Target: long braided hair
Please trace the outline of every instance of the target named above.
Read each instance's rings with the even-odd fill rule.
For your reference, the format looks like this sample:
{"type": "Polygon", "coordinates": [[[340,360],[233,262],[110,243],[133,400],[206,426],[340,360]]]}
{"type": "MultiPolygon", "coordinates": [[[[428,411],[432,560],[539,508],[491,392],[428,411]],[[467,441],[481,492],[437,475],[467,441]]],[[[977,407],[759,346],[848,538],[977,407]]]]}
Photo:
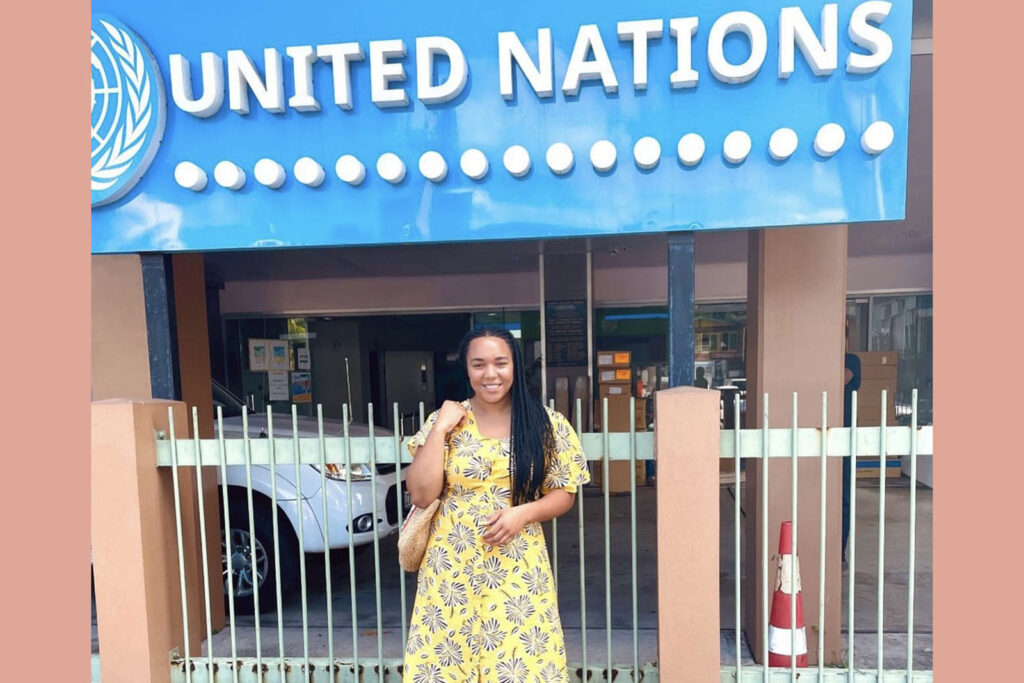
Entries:
{"type": "Polygon", "coordinates": [[[468,350],[471,342],[479,338],[490,337],[503,340],[511,350],[513,367],[513,382],[510,390],[511,406],[510,462],[512,504],[517,505],[529,502],[537,498],[545,477],[547,454],[553,452],[554,442],[553,428],[546,410],[540,401],[530,395],[526,378],[522,353],[514,337],[505,329],[487,327],[469,331],[461,341],[459,351],[459,362],[468,379],[468,350]]]}

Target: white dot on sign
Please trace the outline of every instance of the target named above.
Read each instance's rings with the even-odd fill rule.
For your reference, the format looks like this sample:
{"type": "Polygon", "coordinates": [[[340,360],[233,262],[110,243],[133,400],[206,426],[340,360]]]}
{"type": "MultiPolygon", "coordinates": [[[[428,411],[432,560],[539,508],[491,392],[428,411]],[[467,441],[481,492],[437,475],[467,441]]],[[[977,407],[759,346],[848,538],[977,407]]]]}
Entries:
{"type": "Polygon", "coordinates": [[[869,125],[862,135],[861,140],[861,145],[865,152],[873,155],[881,153],[889,147],[894,140],[894,131],[892,126],[888,122],[882,121],[876,121],[869,125]]]}
{"type": "Polygon", "coordinates": [[[405,178],[406,172],[406,167],[403,161],[394,153],[388,152],[383,154],[378,158],[376,166],[377,172],[380,177],[390,183],[395,184],[399,183],[405,178]]]}
{"type": "Polygon", "coordinates": [[[606,172],[613,168],[617,159],[617,151],[613,143],[608,140],[599,140],[592,145],[589,154],[591,162],[595,169],[600,172],[606,172]]]}
{"type": "Polygon", "coordinates": [[[317,161],[310,157],[306,156],[298,159],[293,166],[293,173],[297,181],[309,187],[317,187],[322,184],[325,179],[325,172],[323,168],[317,161]]]}
{"type": "Polygon", "coordinates": [[[730,133],[726,137],[723,144],[723,155],[728,162],[734,164],[740,164],[746,159],[750,152],[752,144],[750,136],[746,132],[737,130],[730,133]]]}
{"type": "Polygon", "coordinates": [[[285,182],[285,173],[284,168],[280,164],[273,160],[268,158],[262,158],[255,163],[254,172],[254,176],[259,183],[272,189],[278,188],[285,182]]]}
{"type": "Polygon", "coordinates": [[[354,186],[361,184],[365,178],[366,172],[365,167],[355,156],[346,154],[338,158],[335,167],[336,174],[342,181],[354,186]]]}
{"type": "Polygon", "coordinates": [[[244,171],[237,165],[230,161],[224,160],[217,163],[214,170],[214,176],[217,183],[223,187],[234,190],[240,189],[245,183],[246,177],[244,171]]]}
{"type": "Polygon", "coordinates": [[[552,172],[561,175],[567,173],[572,169],[574,162],[573,153],[571,149],[566,143],[559,142],[551,145],[546,152],[546,162],[552,172]]]}
{"type": "Polygon", "coordinates": [[[420,173],[427,179],[433,182],[440,182],[447,176],[447,165],[441,154],[435,151],[428,151],[421,155],[419,159],[418,165],[420,173]]]}
{"type": "Polygon", "coordinates": [[[489,163],[485,155],[481,150],[473,148],[465,151],[460,158],[460,167],[464,174],[470,178],[478,181],[487,175],[489,168],[489,163]]]}
{"type": "Polygon", "coordinates": [[[795,131],[790,128],[780,128],[773,132],[769,141],[769,150],[771,157],[777,161],[783,161],[789,158],[796,150],[798,146],[798,137],[795,131]]]}
{"type": "Polygon", "coordinates": [[[634,156],[635,162],[640,169],[649,170],[655,168],[660,161],[661,153],[660,143],[653,137],[647,136],[639,139],[634,146],[634,156]]]}
{"type": "Polygon", "coordinates": [[[843,145],[845,141],[845,132],[841,126],[835,123],[827,123],[820,128],[817,133],[814,140],[814,148],[816,153],[823,157],[829,157],[835,154],[843,145]]]}
{"type": "Polygon", "coordinates": [[[521,177],[527,174],[531,167],[531,161],[529,153],[526,148],[520,145],[513,145],[506,149],[503,156],[503,164],[508,172],[515,177],[521,177]]]}
{"type": "Polygon", "coordinates": [[[189,161],[183,161],[176,165],[174,172],[175,180],[179,186],[198,192],[205,188],[208,180],[206,172],[194,163],[189,161]]]}
{"type": "Polygon", "coordinates": [[[702,159],[705,152],[705,143],[702,137],[696,133],[688,133],[681,137],[677,147],[677,152],[680,162],[686,166],[693,166],[699,163],[702,159]]]}

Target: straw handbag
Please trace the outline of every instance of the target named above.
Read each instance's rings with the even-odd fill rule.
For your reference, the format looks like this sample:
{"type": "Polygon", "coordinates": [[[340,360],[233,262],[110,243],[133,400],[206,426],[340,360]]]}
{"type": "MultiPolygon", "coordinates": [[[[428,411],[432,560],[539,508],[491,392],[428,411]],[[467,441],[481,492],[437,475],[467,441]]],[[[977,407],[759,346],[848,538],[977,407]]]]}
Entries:
{"type": "MultiPolygon", "coordinates": [[[[415,573],[419,571],[429,540],[431,524],[440,503],[440,496],[424,508],[412,507],[400,530],[397,544],[400,564],[405,571],[415,573]]],[[[448,453],[451,447],[450,433],[444,442],[444,459],[446,464],[448,453]]]]}
{"type": "Polygon", "coordinates": [[[412,507],[399,532],[398,549],[400,565],[406,571],[414,573],[419,571],[429,540],[431,524],[434,516],[440,504],[440,497],[432,502],[425,508],[412,507]]]}

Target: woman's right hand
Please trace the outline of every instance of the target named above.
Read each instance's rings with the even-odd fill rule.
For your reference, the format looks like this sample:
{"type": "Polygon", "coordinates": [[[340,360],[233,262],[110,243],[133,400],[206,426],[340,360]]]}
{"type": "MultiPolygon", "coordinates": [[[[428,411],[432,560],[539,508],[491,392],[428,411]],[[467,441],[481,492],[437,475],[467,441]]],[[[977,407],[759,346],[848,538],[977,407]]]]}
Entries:
{"type": "Polygon", "coordinates": [[[446,400],[440,408],[434,427],[440,430],[442,434],[446,436],[460,424],[467,417],[467,412],[465,408],[461,403],[454,401],[446,400]]]}

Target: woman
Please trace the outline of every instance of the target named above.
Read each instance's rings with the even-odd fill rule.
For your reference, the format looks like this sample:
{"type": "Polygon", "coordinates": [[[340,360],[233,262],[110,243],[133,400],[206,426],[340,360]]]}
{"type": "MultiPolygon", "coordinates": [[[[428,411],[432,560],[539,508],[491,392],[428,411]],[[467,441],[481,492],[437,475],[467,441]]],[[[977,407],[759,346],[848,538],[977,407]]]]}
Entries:
{"type": "Polygon", "coordinates": [[[407,487],[417,508],[442,498],[419,574],[417,593],[406,649],[404,683],[537,683],[563,683],[568,677],[558,605],[541,524],[572,509],[577,487],[590,481],[579,439],[565,418],[529,396],[521,354],[513,337],[505,330],[486,329],[469,332],[461,343],[459,358],[468,375],[473,397],[460,403],[446,400],[408,444],[414,459],[406,474],[407,487]]]}

